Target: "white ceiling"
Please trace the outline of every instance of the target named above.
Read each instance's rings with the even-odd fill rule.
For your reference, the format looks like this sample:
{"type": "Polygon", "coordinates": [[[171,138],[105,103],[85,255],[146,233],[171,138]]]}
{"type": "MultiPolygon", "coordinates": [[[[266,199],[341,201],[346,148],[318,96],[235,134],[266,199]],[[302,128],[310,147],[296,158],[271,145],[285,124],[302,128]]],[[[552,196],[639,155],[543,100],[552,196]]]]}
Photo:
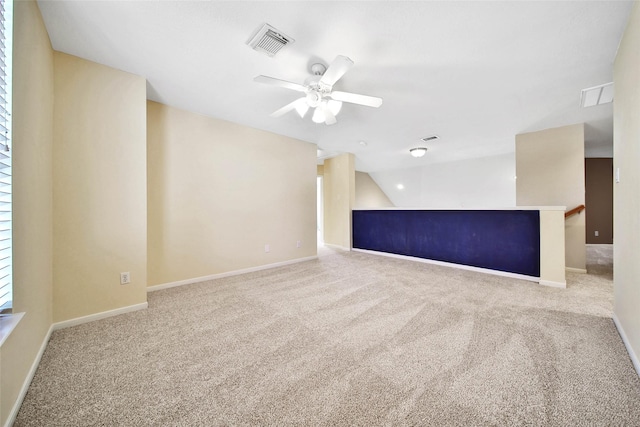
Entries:
{"type": "Polygon", "coordinates": [[[146,77],[149,99],[191,111],[315,143],[328,152],[355,152],[358,170],[373,172],[513,152],[515,134],[585,121],[587,146],[610,146],[612,139],[612,105],[579,108],[580,90],[611,81],[613,61],[633,2],[624,1],[384,2],[300,1],[293,2],[111,1],[40,1],[39,5],[54,49],[146,77]],[[299,93],[251,81],[260,74],[302,83],[314,62],[329,63],[338,54],[349,56],[356,64],[333,88],[380,97],[385,101],[379,109],[345,103],[335,125],[314,124],[308,116],[303,120],[293,112],[275,120],[268,114],[299,97],[299,93]],[[245,43],[265,21],[296,40],[272,58],[252,50],[245,43]],[[422,144],[419,138],[434,134],[441,136],[439,141],[426,144],[430,152],[420,160],[409,157],[408,149],[422,144]]]}

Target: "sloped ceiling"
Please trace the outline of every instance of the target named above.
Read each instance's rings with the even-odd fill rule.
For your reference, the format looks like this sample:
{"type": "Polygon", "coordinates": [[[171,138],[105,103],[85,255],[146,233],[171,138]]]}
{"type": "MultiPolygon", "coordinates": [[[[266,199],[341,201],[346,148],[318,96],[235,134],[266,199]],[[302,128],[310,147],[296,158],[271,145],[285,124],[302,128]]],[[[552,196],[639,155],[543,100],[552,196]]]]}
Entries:
{"type": "Polygon", "coordinates": [[[620,1],[446,2],[285,2],[105,1],[39,1],[40,6],[54,49],[145,77],[148,82],[148,98],[172,106],[315,143],[326,152],[355,152],[358,170],[373,172],[513,152],[515,134],[585,121],[588,145],[605,146],[612,140],[612,105],[579,108],[581,89],[612,81],[612,63],[633,2],[620,1]],[[275,119],[268,114],[299,97],[299,93],[253,82],[253,77],[261,74],[302,83],[315,62],[329,63],[338,54],[349,56],[356,64],[336,85],[335,89],[383,97],[384,103],[379,109],[345,104],[335,125],[316,124],[293,113],[275,119]],[[245,44],[265,21],[296,40],[272,58],[254,51],[245,44]],[[408,149],[422,144],[420,137],[438,134],[441,139],[428,145],[428,155],[418,160],[409,156],[408,149]]]}

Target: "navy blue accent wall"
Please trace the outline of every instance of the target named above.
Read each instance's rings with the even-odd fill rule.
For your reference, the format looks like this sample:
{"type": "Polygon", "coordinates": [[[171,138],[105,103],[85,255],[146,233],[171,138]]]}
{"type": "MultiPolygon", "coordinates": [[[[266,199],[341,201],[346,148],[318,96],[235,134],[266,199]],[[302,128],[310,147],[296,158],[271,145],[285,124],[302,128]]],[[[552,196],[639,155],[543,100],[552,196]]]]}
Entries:
{"type": "Polygon", "coordinates": [[[357,210],[353,212],[353,248],[390,253],[471,266],[536,277],[540,277],[540,224],[539,211],[533,210],[357,210]]]}

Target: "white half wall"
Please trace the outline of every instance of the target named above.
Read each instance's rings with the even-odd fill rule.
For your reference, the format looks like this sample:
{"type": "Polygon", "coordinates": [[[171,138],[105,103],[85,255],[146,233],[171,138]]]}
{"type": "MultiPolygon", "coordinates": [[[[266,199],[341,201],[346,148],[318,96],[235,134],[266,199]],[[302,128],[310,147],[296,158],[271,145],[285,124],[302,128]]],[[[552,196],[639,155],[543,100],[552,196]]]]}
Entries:
{"type": "Polygon", "coordinates": [[[515,182],[515,153],[502,154],[502,155],[451,162],[430,164],[409,169],[373,172],[369,174],[396,207],[445,208],[478,208],[515,206],[516,197],[515,182]],[[399,190],[400,183],[403,187],[399,190]]]}

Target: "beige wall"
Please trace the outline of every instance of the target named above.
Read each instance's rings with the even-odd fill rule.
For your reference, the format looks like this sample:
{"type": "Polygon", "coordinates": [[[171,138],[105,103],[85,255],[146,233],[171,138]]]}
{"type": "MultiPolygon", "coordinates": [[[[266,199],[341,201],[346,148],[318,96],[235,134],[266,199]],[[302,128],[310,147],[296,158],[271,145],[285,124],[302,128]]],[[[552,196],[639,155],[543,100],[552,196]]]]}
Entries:
{"type": "Polygon", "coordinates": [[[614,64],[614,81],[615,85],[614,108],[614,170],[620,168],[620,182],[614,184],[614,313],[626,336],[632,357],[640,375],[640,261],[640,223],[639,219],[640,205],[640,121],[640,5],[637,1],[634,6],[614,64]]]}
{"type": "Polygon", "coordinates": [[[355,171],[355,203],[354,207],[358,209],[369,209],[389,207],[394,207],[394,205],[384,192],[380,188],[368,173],[355,171]]]}
{"type": "Polygon", "coordinates": [[[54,56],[55,73],[54,128],[54,176],[53,180],[54,220],[54,322],[62,321],[146,302],[146,82],[143,78],[62,53],[56,52],[54,56]],[[131,272],[131,284],[120,285],[120,272],[131,272]]]}
{"type": "Polygon", "coordinates": [[[316,145],[184,111],[153,102],[148,102],[148,219],[149,285],[157,285],[302,258],[316,255],[316,145]],[[270,245],[270,252],[265,252],[265,244],[270,245]]]}
{"type": "Polygon", "coordinates": [[[353,154],[347,153],[325,160],[324,167],[323,197],[324,205],[324,240],[325,244],[338,246],[347,249],[351,249],[351,212],[355,203],[355,159],[353,154]]]}
{"type": "MultiPolygon", "coordinates": [[[[585,203],[584,158],[584,124],[577,124],[563,127],[516,135],[516,206],[565,206],[570,209],[585,203]]],[[[565,221],[565,233],[566,267],[586,271],[585,234],[585,214],[577,214],[565,221]]]]}
{"type": "Polygon", "coordinates": [[[38,7],[34,1],[21,1],[14,4],[13,124],[13,227],[14,311],[27,313],[1,348],[0,383],[0,425],[5,425],[30,369],[47,334],[52,321],[52,151],[53,141],[51,133],[53,118],[53,52],[38,7]]]}

